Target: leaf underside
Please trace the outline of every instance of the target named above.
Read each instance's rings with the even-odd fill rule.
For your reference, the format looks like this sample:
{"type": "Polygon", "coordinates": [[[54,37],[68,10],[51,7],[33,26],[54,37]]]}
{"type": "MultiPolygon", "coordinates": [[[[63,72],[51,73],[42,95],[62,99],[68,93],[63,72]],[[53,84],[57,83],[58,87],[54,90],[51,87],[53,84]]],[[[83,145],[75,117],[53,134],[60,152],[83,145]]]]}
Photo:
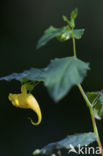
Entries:
{"type": "Polygon", "coordinates": [[[1,76],[0,80],[5,80],[9,81],[13,79],[19,80],[19,81],[23,82],[24,79],[26,79],[26,81],[40,81],[44,82],[44,84],[47,88],[52,98],[57,102],[64,97],[73,86],[78,84],[81,83],[86,75],[87,71],[89,68],[89,64],[84,62],[80,60],[75,57],[67,57],[65,58],[57,58],[51,61],[49,65],[45,68],[39,69],[33,68],[29,70],[25,71],[22,73],[14,73],[8,76],[2,77],[1,76]]]}
{"type": "Polygon", "coordinates": [[[54,150],[58,150],[63,148],[70,149],[70,145],[75,146],[73,147],[78,147],[79,144],[81,147],[87,145],[88,145],[93,142],[97,140],[96,135],[94,133],[90,132],[88,133],[77,134],[69,136],[68,135],[65,139],[52,143],[51,143],[41,149],[38,149],[33,152],[33,155],[41,154],[50,155],[54,150]]]}

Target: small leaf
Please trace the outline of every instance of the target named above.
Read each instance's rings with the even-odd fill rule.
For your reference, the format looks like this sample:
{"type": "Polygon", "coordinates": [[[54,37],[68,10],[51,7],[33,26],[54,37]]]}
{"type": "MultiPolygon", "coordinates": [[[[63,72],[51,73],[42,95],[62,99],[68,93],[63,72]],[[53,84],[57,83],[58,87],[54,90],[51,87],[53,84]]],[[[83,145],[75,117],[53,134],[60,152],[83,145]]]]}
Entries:
{"type": "Polygon", "coordinates": [[[66,24],[69,24],[69,21],[67,17],[63,15],[64,16],[62,16],[64,21],[68,23],[66,24]]]}
{"type": "Polygon", "coordinates": [[[50,26],[46,31],[45,29],[44,34],[40,39],[37,44],[37,49],[40,48],[40,47],[45,45],[46,44],[52,39],[56,37],[59,41],[65,41],[71,38],[72,35],[70,30],[69,26],[65,26],[61,28],[56,28],[52,26],[50,26]]]}
{"type": "Polygon", "coordinates": [[[101,116],[103,117],[103,94],[102,94],[99,99],[101,104],[100,115],[101,116]]]}
{"type": "Polygon", "coordinates": [[[70,19],[69,25],[73,28],[75,27],[75,20],[78,14],[78,9],[74,9],[71,14],[70,19]]]}
{"type": "Polygon", "coordinates": [[[33,155],[41,154],[44,155],[42,154],[48,155],[52,154],[54,150],[58,150],[63,148],[70,149],[70,145],[72,145],[74,147],[78,147],[79,144],[81,147],[87,145],[88,145],[93,142],[97,140],[97,138],[95,134],[90,132],[89,133],[85,133],[72,135],[68,136],[64,139],[63,140],[52,143],[49,144],[41,149],[36,149],[33,153],[33,155]]]}
{"type": "Polygon", "coordinates": [[[78,14],[78,9],[76,8],[71,12],[70,19],[71,19],[75,20],[78,14]]]}
{"type": "Polygon", "coordinates": [[[74,38],[77,39],[81,39],[82,35],[83,36],[85,29],[74,29],[73,32],[74,38]]]}
{"type": "Polygon", "coordinates": [[[74,9],[71,14],[70,16],[70,20],[67,20],[69,19],[65,16],[63,16],[63,20],[66,22],[67,22],[68,25],[72,28],[76,27],[75,26],[75,20],[78,14],[78,10],[76,9],[74,9]]]}
{"type": "Polygon", "coordinates": [[[86,75],[88,68],[89,70],[88,64],[80,60],[75,57],[65,57],[67,58],[56,59],[52,60],[48,66],[46,68],[40,69],[33,68],[29,70],[25,71],[22,73],[15,73],[5,77],[0,78],[0,80],[5,80],[9,81],[13,79],[19,80],[19,81],[23,82],[23,79],[27,79],[29,81],[33,81],[33,82],[37,81],[41,81],[45,83],[43,84],[47,87],[50,94],[53,99],[57,102],[63,98],[73,86],[78,84],[81,83],[86,75]]]}
{"type": "Polygon", "coordinates": [[[52,26],[51,26],[46,30],[45,29],[44,34],[40,39],[37,44],[37,49],[38,49],[42,46],[43,46],[47,43],[52,39],[61,34],[59,33],[62,33],[63,29],[64,28],[56,28],[52,26]]]}
{"type": "Polygon", "coordinates": [[[93,111],[96,119],[100,120],[101,118],[102,116],[103,118],[103,94],[100,92],[87,92],[87,96],[93,106],[93,111]]]}

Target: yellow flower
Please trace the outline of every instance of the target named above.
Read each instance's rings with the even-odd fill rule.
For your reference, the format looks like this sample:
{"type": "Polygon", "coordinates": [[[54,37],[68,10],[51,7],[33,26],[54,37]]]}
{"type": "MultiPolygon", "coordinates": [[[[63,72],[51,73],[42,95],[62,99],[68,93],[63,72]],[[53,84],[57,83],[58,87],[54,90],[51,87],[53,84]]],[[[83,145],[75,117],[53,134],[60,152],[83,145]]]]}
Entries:
{"type": "Polygon", "coordinates": [[[37,101],[33,95],[29,93],[27,93],[26,85],[22,85],[21,88],[21,93],[17,94],[11,94],[10,92],[8,99],[9,97],[9,99],[14,106],[17,107],[27,109],[31,109],[36,113],[38,117],[38,121],[36,123],[32,121],[34,120],[30,119],[32,124],[35,125],[39,125],[42,119],[42,116],[41,111],[39,105],[37,101]]]}

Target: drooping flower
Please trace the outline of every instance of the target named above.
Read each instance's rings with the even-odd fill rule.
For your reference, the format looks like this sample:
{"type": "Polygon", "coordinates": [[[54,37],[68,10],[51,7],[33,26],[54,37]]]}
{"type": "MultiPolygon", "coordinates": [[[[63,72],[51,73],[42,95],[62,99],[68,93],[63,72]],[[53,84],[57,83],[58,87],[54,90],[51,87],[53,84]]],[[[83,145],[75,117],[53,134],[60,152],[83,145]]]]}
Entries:
{"type": "Polygon", "coordinates": [[[26,109],[31,109],[36,113],[38,117],[38,121],[36,122],[35,122],[31,119],[30,119],[32,124],[35,125],[39,125],[42,119],[42,116],[41,111],[39,105],[37,101],[33,95],[29,93],[27,93],[26,85],[25,84],[21,86],[21,93],[17,94],[11,94],[10,92],[8,99],[9,97],[9,99],[13,105],[13,106],[26,109]]]}

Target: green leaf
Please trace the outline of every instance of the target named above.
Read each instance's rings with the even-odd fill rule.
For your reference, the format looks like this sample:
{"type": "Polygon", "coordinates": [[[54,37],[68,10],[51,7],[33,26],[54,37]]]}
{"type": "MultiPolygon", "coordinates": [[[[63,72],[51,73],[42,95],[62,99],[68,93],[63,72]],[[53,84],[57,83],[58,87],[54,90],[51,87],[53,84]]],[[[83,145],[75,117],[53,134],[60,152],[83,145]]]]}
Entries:
{"type": "Polygon", "coordinates": [[[72,38],[72,32],[73,34],[75,39],[81,39],[81,38],[83,35],[85,30],[83,29],[78,29],[70,30],[70,28],[68,27],[64,27],[64,31],[61,33],[59,33],[61,34],[57,36],[57,40],[61,42],[67,41],[67,40],[72,38]]]}
{"type": "Polygon", "coordinates": [[[70,19],[75,20],[77,17],[78,13],[78,9],[76,8],[71,12],[70,19]]]}
{"type": "Polygon", "coordinates": [[[74,29],[73,32],[74,38],[77,39],[81,39],[82,35],[83,36],[85,29],[74,29]]]}
{"type": "Polygon", "coordinates": [[[102,116],[103,118],[103,94],[100,92],[87,92],[87,96],[93,106],[93,110],[94,112],[95,118],[100,120],[101,118],[102,116]]]}
{"type": "Polygon", "coordinates": [[[62,33],[63,29],[64,28],[56,28],[52,26],[49,27],[49,28],[44,31],[44,34],[40,39],[37,44],[37,49],[38,49],[42,46],[43,46],[47,43],[52,39],[61,34],[59,33],[62,33]]]}
{"type": "Polygon", "coordinates": [[[70,26],[65,26],[61,28],[56,28],[52,26],[51,26],[45,31],[44,32],[44,33],[42,37],[40,39],[37,44],[37,49],[43,46],[48,43],[51,39],[56,38],[58,39],[56,40],[63,41],[61,42],[66,41],[71,38],[72,38],[72,32],[74,35],[75,39],[80,39],[82,36],[84,32],[84,29],[76,29],[72,30],[68,27],[70,26]]]}
{"type": "Polygon", "coordinates": [[[42,154],[48,155],[52,154],[54,150],[59,150],[63,148],[70,149],[70,145],[75,146],[73,147],[78,147],[79,144],[81,147],[87,145],[88,145],[93,142],[97,140],[97,138],[95,134],[91,132],[87,133],[85,133],[72,135],[68,136],[64,139],[56,142],[51,143],[41,149],[36,149],[33,153],[33,155],[41,154],[44,155],[42,154]]]}
{"type": "Polygon", "coordinates": [[[65,41],[71,38],[72,35],[70,30],[69,26],[65,26],[61,28],[56,28],[52,26],[50,26],[46,31],[45,29],[44,34],[40,39],[37,44],[37,49],[40,48],[40,47],[45,45],[46,44],[52,39],[56,37],[59,41],[65,41]]]}
{"type": "Polygon", "coordinates": [[[42,80],[40,76],[41,76],[42,72],[42,70],[40,69],[34,68],[29,69],[31,70],[27,70],[21,73],[14,73],[10,75],[3,77],[0,78],[0,80],[3,80],[10,81],[14,79],[20,81],[21,83],[25,83],[23,82],[27,83],[29,80],[34,81],[41,81],[42,80]]]}
{"type": "Polygon", "coordinates": [[[69,24],[73,29],[75,26],[75,20],[78,14],[78,9],[74,9],[71,14],[70,16],[70,20],[69,24]]]}
{"type": "Polygon", "coordinates": [[[63,15],[64,16],[62,16],[64,21],[68,23],[66,24],[69,24],[69,21],[67,17],[63,15]]]}
{"type": "Polygon", "coordinates": [[[30,81],[43,81],[45,86],[46,86],[51,96],[56,102],[63,98],[73,86],[78,84],[81,83],[86,75],[87,70],[89,69],[88,64],[80,60],[75,57],[65,57],[67,58],[63,58],[59,59],[59,58],[52,60],[48,66],[46,68],[40,69],[33,68],[29,70],[22,72],[24,73],[18,73],[20,74],[15,73],[5,77],[0,78],[0,80],[9,80],[7,81],[14,79],[18,80],[22,82],[24,78],[29,80],[30,81]]]}
{"type": "Polygon", "coordinates": [[[101,104],[100,115],[101,116],[103,117],[103,94],[102,94],[99,99],[101,104]]]}
{"type": "Polygon", "coordinates": [[[84,63],[84,62],[80,60],[75,57],[65,57],[67,58],[55,59],[52,61],[51,62],[45,70],[43,77],[45,84],[45,86],[48,88],[50,95],[56,100],[54,101],[58,101],[64,97],[73,86],[78,84],[81,83],[86,75],[87,70],[89,69],[88,64],[89,63],[84,63]]]}
{"type": "Polygon", "coordinates": [[[75,20],[78,14],[78,9],[74,9],[71,14],[70,16],[70,20],[67,20],[69,19],[65,16],[63,16],[63,20],[66,22],[67,22],[68,25],[72,28],[76,27],[75,26],[75,20]]]}

